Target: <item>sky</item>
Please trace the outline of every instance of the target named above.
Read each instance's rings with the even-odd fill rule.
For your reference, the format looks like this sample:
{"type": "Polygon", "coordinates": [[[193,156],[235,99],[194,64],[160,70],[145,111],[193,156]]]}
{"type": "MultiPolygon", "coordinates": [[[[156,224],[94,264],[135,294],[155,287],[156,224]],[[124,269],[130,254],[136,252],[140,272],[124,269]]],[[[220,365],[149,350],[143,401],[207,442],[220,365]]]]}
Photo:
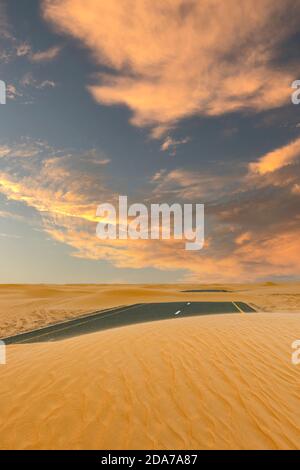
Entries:
{"type": "Polygon", "coordinates": [[[154,283],[197,282],[201,283],[282,281],[300,279],[300,107],[291,103],[292,83],[300,77],[299,45],[300,41],[300,2],[282,0],[116,0],[0,0],[0,77],[7,85],[7,103],[0,106],[0,283],[154,283]],[[201,251],[189,252],[184,249],[185,242],[177,240],[100,240],[96,237],[97,205],[104,203],[116,203],[119,195],[127,195],[130,202],[151,203],[205,203],[205,246],[201,251]]]}

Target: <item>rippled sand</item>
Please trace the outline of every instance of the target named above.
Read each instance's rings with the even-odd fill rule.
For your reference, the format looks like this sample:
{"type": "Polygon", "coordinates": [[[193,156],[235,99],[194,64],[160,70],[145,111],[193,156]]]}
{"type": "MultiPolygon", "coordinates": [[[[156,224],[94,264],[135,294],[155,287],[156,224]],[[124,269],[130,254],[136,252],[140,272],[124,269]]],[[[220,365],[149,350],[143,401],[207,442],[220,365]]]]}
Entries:
{"type": "Polygon", "coordinates": [[[300,367],[291,364],[291,343],[300,337],[300,314],[294,313],[276,314],[264,314],[196,317],[137,325],[75,338],[58,343],[13,346],[8,348],[8,364],[0,367],[0,448],[5,449],[189,449],[294,449],[300,447],[300,367]]]}

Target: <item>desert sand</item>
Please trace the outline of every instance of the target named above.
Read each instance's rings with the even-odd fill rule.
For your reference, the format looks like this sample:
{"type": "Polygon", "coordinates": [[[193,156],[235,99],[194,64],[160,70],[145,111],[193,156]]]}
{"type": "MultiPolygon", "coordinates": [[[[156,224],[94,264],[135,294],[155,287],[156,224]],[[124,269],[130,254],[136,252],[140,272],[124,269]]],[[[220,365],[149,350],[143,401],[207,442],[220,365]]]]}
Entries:
{"type": "MultiPolygon", "coordinates": [[[[182,297],[196,299],[230,299],[248,301],[259,307],[262,313],[194,317],[135,325],[74,338],[55,343],[8,346],[7,351],[7,364],[0,367],[0,449],[293,449],[300,448],[300,366],[291,364],[292,344],[300,335],[299,284],[231,286],[235,293],[209,294],[186,294],[179,292],[183,286],[2,286],[0,320],[3,333],[13,332],[110,306],[145,301],[173,300],[182,297]]],[[[184,285],[184,289],[196,287],[184,285]]]]}
{"type": "Polygon", "coordinates": [[[300,282],[290,283],[277,283],[267,282],[262,284],[238,285],[201,285],[197,284],[159,285],[0,285],[0,338],[5,337],[68,319],[88,314],[101,309],[144,302],[195,301],[224,301],[242,301],[247,302],[255,306],[257,310],[265,312],[295,312],[300,311],[300,282]],[[192,290],[195,289],[224,289],[231,292],[225,293],[185,293],[184,290],[192,290]]]}

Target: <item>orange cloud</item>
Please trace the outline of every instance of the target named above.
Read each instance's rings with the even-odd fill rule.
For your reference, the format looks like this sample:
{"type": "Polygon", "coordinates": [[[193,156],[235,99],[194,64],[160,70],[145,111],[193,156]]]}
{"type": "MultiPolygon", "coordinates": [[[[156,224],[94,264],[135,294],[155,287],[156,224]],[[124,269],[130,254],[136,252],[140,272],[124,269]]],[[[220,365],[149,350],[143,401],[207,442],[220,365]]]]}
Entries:
{"type": "Polygon", "coordinates": [[[254,173],[258,173],[260,175],[264,175],[268,173],[271,173],[293,163],[300,158],[300,138],[299,138],[285,146],[268,153],[260,158],[258,162],[252,163],[249,166],[250,171],[254,173]]]}
{"type": "Polygon", "coordinates": [[[243,245],[245,243],[250,241],[252,237],[252,236],[250,232],[246,232],[241,234],[236,238],[236,240],[235,241],[237,245],[243,245]]]}
{"type": "Polygon", "coordinates": [[[40,186],[39,182],[35,181],[31,178],[25,178],[20,181],[16,181],[10,176],[2,172],[0,175],[0,190],[8,199],[22,202],[42,213],[50,213],[54,215],[61,216],[75,217],[83,220],[96,222],[98,220],[95,215],[95,203],[88,204],[84,196],[80,194],[80,191],[74,191],[74,188],[67,191],[61,189],[47,188],[40,186]]]}
{"type": "Polygon", "coordinates": [[[102,201],[109,201],[115,196],[107,190],[103,180],[102,169],[110,162],[94,152],[89,152],[85,160],[86,155],[67,155],[55,156],[53,149],[40,142],[35,143],[27,142],[18,145],[0,147],[0,156],[2,151],[4,163],[0,172],[0,192],[5,195],[8,199],[21,202],[35,209],[42,214],[49,214],[53,217],[63,217],[76,218],[86,222],[97,222],[96,211],[97,205],[102,201]],[[91,166],[90,173],[87,166],[85,174],[82,173],[80,164],[82,161],[91,166]],[[42,156],[47,153],[48,157],[42,156]]]}
{"type": "Polygon", "coordinates": [[[168,172],[165,170],[161,170],[152,177],[152,186],[153,184],[152,196],[156,199],[165,200],[178,199],[200,203],[215,198],[217,193],[219,198],[224,194],[224,190],[229,179],[232,180],[234,177],[233,171],[228,175],[224,174],[220,175],[216,175],[212,174],[207,171],[191,171],[181,168],[177,168],[168,172]]]}
{"type": "MultiPolygon", "coordinates": [[[[170,171],[162,170],[153,177],[148,186],[144,185],[144,200],[164,202],[184,201],[203,202],[203,196],[208,197],[211,190],[213,203],[207,205],[206,232],[207,242],[204,249],[198,252],[189,252],[184,249],[184,241],[174,240],[114,240],[100,241],[96,236],[96,225],[99,220],[96,216],[96,208],[100,202],[114,202],[117,196],[106,185],[104,174],[108,165],[102,165],[105,155],[98,155],[93,151],[87,153],[82,159],[76,155],[56,155],[55,151],[39,144],[49,157],[37,157],[34,153],[26,158],[13,157],[14,150],[4,146],[3,169],[0,173],[0,192],[9,199],[25,204],[39,212],[43,231],[56,241],[67,245],[73,249],[72,256],[94,260],[105,260],[117,267],[137,269],[152,268],[167,271],[177,271],[185,279],[199,282],[246,281],[272,276],[298,276],[300,271],[300,260],[299,243],[300,231],[298,181],[294,178],[289,186],[268,186],[266,198],[265,187],[233,192],[227,176],[217,177],[180,169],[170,171]],[[217,201],[216,193],[221,197],[217,201]]],[[[36,146],[28,141],[28,152],[22,147],[22,154],[30,153],[36,146]]]]}
{"type": "Polygon", "coordinates": [[[299,245],[300,227],[290,230],[287,226],[286,230],[281,233],[276,233],[272,236],[263,238],[259,237],[244,245],[236,251],[236,256],[239,256],[243,261],[248,263],[253,266],[259,266],[260,275],[272,276],[275,272],[279,276],[288,276],[292,273],[299,275],[300,269],[300,258],[299,245]]]}
{"type": "Polygon", "coordinates": [[[152,135],[160,135],[182,118],[193,115],[221,115],[228,112],[243,110],[261,111],[280,106],[289,100],[290,86],[296,71],[279,69],[274,62],[280,43],[294,32],[299,22],[300,5],[288,0],[213,0],[116,0],[43,0],[43,16],[63,33],[70,34],[82,42],[91,52],[96,63],[110,67],[115,73],[99,74],[99,82],[88,87],[96,101],[106,105],[124,104],[133,112],[132,123],[138,126],[153,126],[158,129],[152,135]]]}
{"type": "Polygon", "coordinates": [[[61,50],[62,49],[58,46],[54,46],[46,50],[33,53],[30,54],[30,59],[31,61],[36,63],[47,62],[54,60],[60,54],[61,50]]]}
{"type": "Polygon", "coordinates": [[[216,250],[207,248],[208,249],[195,253],[184,251],[184,245],[181,241],[171,240],[167,241],[143,240],[134,241],[130,240],[125,241],[119,240],[101,241],[96,239],[94,231],[89,232],[83,228],[72,226],[65,219],[66,227],[60,229],[48,221],[44,228],[51,237],[74,248],[73,256],[95,260],[107,260],[117,267],[136,269],[153,268],[165,271],[179,271],[183,272],[181,279],[199,282],[224,282],[253,281],[262,278],[298,275],[300,267],[299,238],[300,230],[290,231],[289,229],[272,237],[253,237],[252,241],[244,239],[243,244],[231,250],[225,250],[220,253],[216,250]]]}
{"type": "Polygon", "coordinates": [[[294,184],[292,188],[292,193],[298,195],[300,195],[300,184],[294,184]]]}

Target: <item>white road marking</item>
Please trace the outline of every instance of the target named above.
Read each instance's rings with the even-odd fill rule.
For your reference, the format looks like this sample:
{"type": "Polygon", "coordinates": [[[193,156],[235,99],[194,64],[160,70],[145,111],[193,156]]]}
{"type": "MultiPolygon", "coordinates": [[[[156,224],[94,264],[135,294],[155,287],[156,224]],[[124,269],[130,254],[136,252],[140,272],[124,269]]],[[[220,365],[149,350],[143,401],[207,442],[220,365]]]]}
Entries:
{"type": "Polygon", "coordinates": [[[187,303],[188,307],[191,303],[189,302],[187,303]]]}
{"type": "Polygon", "coordinates": [[[175,315],[178,315],[182,312],[180,310],[176,312],[175,315]]]}
{"type": "MultiPolygon", "coordinates": [[[[52,331],[47,331],[47,332],[34,337],[32,338],[34,339],[39,339],[39,338],[51,335],[51,333],[55,333],[75,328],[84,324],[99,320],[100,318],[100,314],[102,318],[107,318],[119,313],[123,312],[123,311],[140,307],[141,303],[136,305],[130,306],[119,311],[120,310],[118,310],[109,314],[103,314],[101,315],[101,311],[99,314],[93,315],[90,317],[97,317],[95,318],[91,318],[85,321],[78,323],[74,325],[72,324],[66,327],[62,328],[52,331]]],[[[22,344],[31,339],[31,338],[28,338],[13,344],[22,344]]],[[[45,329],[48,329],[48,327],[46,327],[39,330],[42,331],[45,329]]],[[[70,322],[70,324],[73,320],[77,320],[73,318],[70,322]]],[[[62,324],[66,324],[69,322],[65,322],[62,324]]],[[[53,325],[49,325],[49,327],[51,326],[53,325]]],[[[28,333],[24,333],[24,335],[26,334],[28,333]]],[[[22,336],[23,334],[19,335],[22,336]]],[[[84,317],[87,318],[89,317],[84,317]]]]}
{"type": "Polygon", "coordinates": [[[232,302],[235,307],[242,313],[244,314],[246,312],[242,312],[244,311],[234,302],[232,302]]]}
{"type": "MultiPolygon", "coordinates": [[[[56,323],[52,323],[40,328],[32,330],[28,330],[18,334],[11,337],[3,338],[5,339],[2,340],[7,341],[13,338],[17,339],[17,337],[24,336],[25,334],[27,335],[41,331],[43,331],[46,329],[67,324],[74,321],[74,320],[89,319],[93,319],[93,317],[98,317],[99,313],[103,315],[112,311],[114,312],[117,309],[124,307],[124,310],[131,308],[133,306],[121,306],[119,307],[113,307],[108,309],[102,310],[101,310],[77,317],[69,319],[56,323]]],[[[142,304],[137,304],[137,306],[138,306],[142,304]]],[[[19,343],[15,343],[13,344],[17,344],[19,343]]]]}

